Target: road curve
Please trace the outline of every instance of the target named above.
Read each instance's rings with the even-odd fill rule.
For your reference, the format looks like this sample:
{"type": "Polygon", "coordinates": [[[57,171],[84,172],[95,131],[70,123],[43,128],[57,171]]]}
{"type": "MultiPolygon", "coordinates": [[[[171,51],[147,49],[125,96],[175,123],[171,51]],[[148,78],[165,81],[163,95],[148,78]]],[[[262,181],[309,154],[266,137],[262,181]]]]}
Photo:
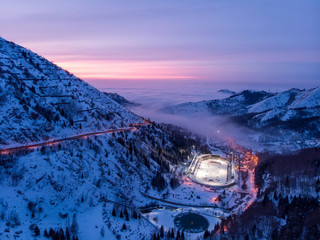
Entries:
{"type": "Polygon", "coordinates": [[[38,148],[44,146],[49,146],[57,144],[66,141],[80,139],[90,137],[88,136],[101,135],[111,133],[127,131],[134,131],[138,129],[136,128],[143,126],[150,125],[150,122],[144,120],[143,119],[144,123],[139,123],[133,124],[129,127],[122,128],[116,129],[109,129],[104,131],[87,133],[69,137],[48,141],[40,143],[33,144],[20,146],[1,149],[0,150],[0,155],[3,155],[8,154],[15,151],[31,149],[38,148]]]}

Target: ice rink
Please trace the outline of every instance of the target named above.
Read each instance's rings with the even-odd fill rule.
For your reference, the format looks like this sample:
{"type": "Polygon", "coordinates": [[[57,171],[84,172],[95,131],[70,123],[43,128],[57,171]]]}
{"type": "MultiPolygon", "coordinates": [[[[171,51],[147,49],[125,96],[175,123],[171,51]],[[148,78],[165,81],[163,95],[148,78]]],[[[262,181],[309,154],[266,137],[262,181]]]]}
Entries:
{"type": "Polygon", "coordinates": [[[228,165],[229,165],[228,161],[220,158],[214,157],[210,157],[210,155],[202,155],[204,156],[199,156],[195,164],[191,175],[190,176],[191,179],[198,183],[210,186],[214,186],[221,187],[229,185],[233,183],[235,179],[230,179],[230,175],[228,179],[228,165]]]}

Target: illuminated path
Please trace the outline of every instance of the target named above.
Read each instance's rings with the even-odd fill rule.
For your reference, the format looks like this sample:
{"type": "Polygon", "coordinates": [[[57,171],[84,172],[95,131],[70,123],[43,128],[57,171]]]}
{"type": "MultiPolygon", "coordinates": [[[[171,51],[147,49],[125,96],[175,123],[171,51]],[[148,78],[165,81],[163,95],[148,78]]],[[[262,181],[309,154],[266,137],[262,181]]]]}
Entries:
{"type": "Polygon", "coordinates": [[[133,131],[137,130],[138,127],[145,126],[150,124],[151,123],[143,119],[144,123],[137,123],[132,125],[132,127],[129,127],[117,129],[111,129],[103,131],[87,133],[70,137],[59,139],[44,142],[35,144],[21,146],[8,148],[2,149],[0,149],[0,154],[8,154],[11,152],[16,152],[14,151],[33,149],[38,148],[44,146],[49,146],[57,144],[66,141],[79,139],[84,138],[91,136],[101,135],[111,133],[121,132],[128,131],[133,131]]]}

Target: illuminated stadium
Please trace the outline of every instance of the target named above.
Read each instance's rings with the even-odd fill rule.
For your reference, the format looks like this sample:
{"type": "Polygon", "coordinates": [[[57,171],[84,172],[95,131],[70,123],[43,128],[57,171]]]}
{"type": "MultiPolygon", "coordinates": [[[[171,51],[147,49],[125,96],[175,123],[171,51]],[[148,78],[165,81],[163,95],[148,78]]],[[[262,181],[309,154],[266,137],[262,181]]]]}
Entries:
{"type": "Polygon", "coordinates": [[[227,187],[233,185],[235,182],[235,170],[234,165],[232,161],[224,158],[222,158],[218,155],[209,154],[206,154],[195,157],[192,161],[186,172],[190,179],[195,182],[206,186],[219,188],[222,187],[227,187]]]}

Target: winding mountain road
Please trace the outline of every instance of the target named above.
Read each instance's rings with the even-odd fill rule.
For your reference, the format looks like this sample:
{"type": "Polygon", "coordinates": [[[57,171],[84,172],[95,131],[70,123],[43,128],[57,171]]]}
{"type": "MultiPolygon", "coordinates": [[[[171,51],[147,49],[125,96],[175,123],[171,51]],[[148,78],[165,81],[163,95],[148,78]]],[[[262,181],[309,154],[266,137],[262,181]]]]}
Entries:
{"type": "Polygon", "coordinates": [[[134,131],[138,128],[142,126],[150,125],[151,123],[143,118],[144,123],[139,123],[133,124],[129,127],[122,128],[116,129],[110,129],[103,131],[87,133],[73,136],[64,138],[47,141],[41,143],[37,143],[33,144],[20,146],[1,149],[0,150],[0,155],[5,155],[16,151],[32,149],[38,148],[44,146],[50,146],[55,145],[62,142],[79,139],[84,138],[91,136],[103,135],[104,134],[120,132],[129,131],[134,131]]]}

